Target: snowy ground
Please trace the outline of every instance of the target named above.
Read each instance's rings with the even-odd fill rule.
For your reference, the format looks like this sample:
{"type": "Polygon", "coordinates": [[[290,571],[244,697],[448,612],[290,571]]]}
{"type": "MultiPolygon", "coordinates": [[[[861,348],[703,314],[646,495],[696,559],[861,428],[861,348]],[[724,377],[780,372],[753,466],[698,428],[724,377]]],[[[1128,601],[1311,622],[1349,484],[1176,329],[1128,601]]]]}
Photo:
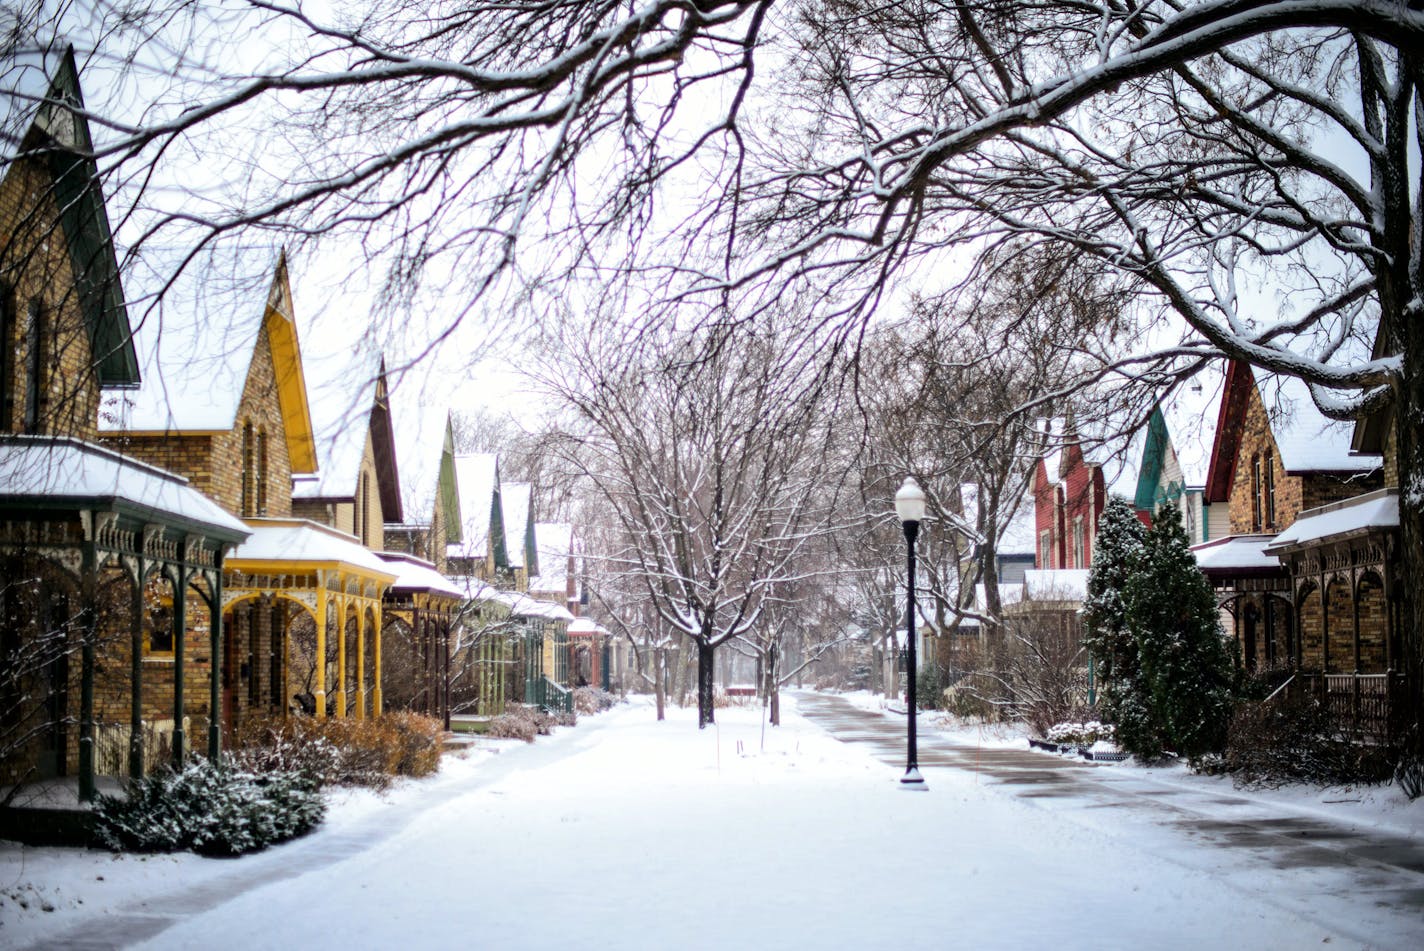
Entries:
{"type": "MultiPolygon", "coordinates": [[[[1051,801],[1019,798],[963,769],[929,768],[930,794],[902,793],[895,770],[798,716],[790,699],[782,728],[763,731],[756,708],[719,709],[717,728],[698,733],[693,711],[675,710],[660,724],[645,705],[625,706],[530,746],[504,743],[446,763],[434,780],[406,784],[386,795],[338,794],[328,824],[308,838],[241,860],[121,857],[75,850],[0,848],[0,947],[60,946],[79,937],[158,947],[432,947],[459,944],[474,948],[870,948],[931,947],[1180,948],[1417,947],[1424,946],[1424,922],[1362,903],[1339,928],[1273,898],[1272,890],[1291,880],[1263,880],[1242,854],[1184,841],[1172,830],[1116,832],[1110,810],[1059,812],[1051,801]]],[[[1364,813],[1374,822],[1416,829],[1420,808],[1375,804],[1364,813]]],[[[1424,891],[1424,871],[1403,885],[1424,891]]]]}

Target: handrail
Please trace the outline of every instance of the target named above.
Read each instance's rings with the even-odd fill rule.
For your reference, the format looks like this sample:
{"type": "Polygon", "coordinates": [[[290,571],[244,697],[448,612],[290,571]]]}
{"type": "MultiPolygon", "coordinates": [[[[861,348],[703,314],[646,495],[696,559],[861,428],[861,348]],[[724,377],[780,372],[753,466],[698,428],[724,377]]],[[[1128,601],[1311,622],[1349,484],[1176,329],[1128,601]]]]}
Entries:
{"type": "Polygon", "coordinates": [[[1288,687],[1295,679],[1296,675],[1293,673],[1261,702],[1268,703],[1288,687]]]}

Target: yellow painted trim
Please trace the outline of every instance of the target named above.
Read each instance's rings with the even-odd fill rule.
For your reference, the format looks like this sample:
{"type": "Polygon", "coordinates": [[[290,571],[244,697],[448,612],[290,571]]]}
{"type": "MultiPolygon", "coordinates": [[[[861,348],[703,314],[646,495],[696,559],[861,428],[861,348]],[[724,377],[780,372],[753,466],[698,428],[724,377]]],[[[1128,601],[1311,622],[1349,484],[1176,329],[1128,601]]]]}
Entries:
{"type": "Polygon", "coordinates": [[[314,474],[318,470],[317,454],[300,350],[294,319],[291,313],[291,291],[284,250],[278,261],[267,304],[263,325],[272,349],[279,403],[282,414],[293,474],[314,474]]]}

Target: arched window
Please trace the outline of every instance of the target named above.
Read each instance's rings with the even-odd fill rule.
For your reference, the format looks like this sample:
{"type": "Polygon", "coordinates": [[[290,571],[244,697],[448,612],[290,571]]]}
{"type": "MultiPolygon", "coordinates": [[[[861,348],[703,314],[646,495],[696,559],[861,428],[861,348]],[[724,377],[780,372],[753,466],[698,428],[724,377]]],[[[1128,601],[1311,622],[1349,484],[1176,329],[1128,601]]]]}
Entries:
{"type": "Polygon", "coordinates": [[[267,516],[268,456],[268,442],[265,426],[257,432],[256,451],[256,515],[261,516],[267,516]]]}
{"type": "Polygon", "coordinates": [[[242,438],[241,483],[241,502],[240,509],[243,517],[252,517],[255,513],[254,458],[255,454],[254,439],[254,428],[251,420],[246,420],[243,425],[242,438]]]}

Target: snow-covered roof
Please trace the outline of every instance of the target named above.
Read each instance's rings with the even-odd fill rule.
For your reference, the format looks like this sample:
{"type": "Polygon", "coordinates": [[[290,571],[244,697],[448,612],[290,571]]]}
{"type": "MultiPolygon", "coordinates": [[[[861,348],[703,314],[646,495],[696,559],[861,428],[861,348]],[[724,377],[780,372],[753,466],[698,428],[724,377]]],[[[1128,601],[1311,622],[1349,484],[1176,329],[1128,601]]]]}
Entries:
{"type": "Polygon", "coordinates": [[[1023,601],[1079,601],[1085,599],[1089,569],[1030,569],[1025,572],[1025,579],[1023,587],[1023,601]]]}
{"type": "Polygon", "coordinates": [[[1002,526],[998,540],[997,553],[1001,555],[1026,554],[1031,555],[1036,554],[1036,529],[1035,514],[1032,499],[1026,498],[1021,500],[1013,517],[1006,525],[1002,526]]]}
{"type": "Polygon", "coordinates": [[[449,408],[444,405],[426,405],[421,402],[417,387],[397,385],[393,388],[390,398],[397,457],[401,474],[402,508],[408,521],[424,524],[428,522],[434,510],[439,483],[441,461],[449,419],[449,408]]]}
{"type": "Polygon", "coordinates": [[[1208,365],[1173,390],[1160,404],[1170,443],[1184,477],[1186,488],[1199,489],[1205,486],[1219,407],[1225,385],[1225,366],[1219,361],[1208,365]]]}
{"type": "Polygon", "coordinates": [[[498,456],[492,453],[459,454],[455,458],[455,467],[461,513],[463,521],[463,543],[449,545],[449,553],[453,558],[468,554],[482,556],[488,550],[491,528],[492,503],[500,487],[498,481],[498,456]]]}
{"type": "Polygon", "coordinates": [[[229,564],[239,568],[238,561],[266,562],[279,561],[312,564],[340,564],[360,569],[366,573],[381,576],[389,583],[397,579],[395,569],[349,535],[332,528],[304,519],[254,518],[246,522],[252,534],[228,559],[229,564]]]}
{"type": "Polygon", "coordinates": [[[567,589],[569,559],[574,550],[573,527],[570,523],[559,523],[537,522],[535,526],[536,543],[538,558],[539,576],[530,579],[529,585],[530,591],[566,593],[567,589]]]}
{"type": "Polygon", "coordinates": [[[567,631],[571,636],[590,636],[597,635],[601,629],[599,625],[590,618],[586,617],[578,617],[569,623],[567,631]]]}
{"type": "Polygon", "coordinates": [[[1196,545],[1191,548],[1199,567],[1208,574],[1281,569],[1280,561],[1275,555],[1267,553],[1267,547],[1272,545],[1276,536],[1268,534],[1248,534],[1228,536],[1196,545]]]}
{"type": "Polygon", "coordinates": [[[501,486],[502,508],[507,557],[511,568],[525,567],[527,557],[526,542],[531,514],[532,494],[532,486],[528,483],[506,483],[501,486]]]}
{"type": "Polygon", "coordinates": [[[300,347],[293,318],[285,257],[279,253],[275,267],[262,256],[238,252],[214,254],[192,262],[175,276],[182,253],[146,251],[145,255],[128,260],[122,277],[134,326],[134,341],[143,384],[138,389],[106,390],[101,399],[99,429],[109,432],[225,432],[233,430],[261,331],[268,327],[278,393],[294,473],[313,473],[318,467],[300,347]]]}
{"type": "Polygon", "coordinates": [[[151,513],[157,522],[187,526],[230,540],[244,539],[252,532],[245,524],[189,485],[185,478],[125,456],[110,449],[73,438],[21,435],[0,437],[0,497],[13,501],[25,499],[48,505],[73,503],[89,506],[105,503],[140,514],[151,513]]]}
{"type": "Polygon", "coordinates": [[[544,618],[557,621],[574,621],[574,615],[562,606],[534,599],[523,593],[512,591],[496,591],[493,599],[509,606],[511,614],[544,618]]]}
{"type": "Polygon", "coordinates": [[[440,574],[432,563],[408,554],[392,552],[381,552],[377,555],[396,575],[396,579],[390,586],[393,591],[426,591],[454,598],[465,598],[465,591],[454,583],[440,574]]]}
{"type": "Polygon", "coordinates": [[[1381,461],[1378,456],[1352,454],[1353,423],[1328,419],[1315,406],[1306,383],[1298,378],[1282,376],[1253,367],[1256,384],[1271,421],[1272,430],[1284,468],[1290,473],[1315,472],[1368,472],[1380,467],[1381,461]]]}
{"type": "Polygon", "coordinates": [[[293,499],[353,499],[358,491],[360,470],[370,432],[372,411],[380,372],[380,355],[366,352],[352,352],[344,348],[326,356],[306,361],[307,388],[319,459],[318,471],[313,478],[293,481],[293,499]]]}
{"type": "MultiPolygon", "coordinates": [[[[1024,590],[1024,584],[999,584],[999,591],[1000,605],[1003,607],[1018,603],[1023,600],[1024,590]]],[[[982,583],[975,585],[975,610],[981,614],[988,613],[988,607],[986,586],[982,583]]]]}
{"type": "Polygon", "coordinates": [[[1399,498],[1396,489],[1382,489],[1352,499],[1333,503],[1303,512],[1291,526],[1277,535],[1270,547],[1274,551],[1368,530],[1398,527],[1400,523],[1399,498]]]}

